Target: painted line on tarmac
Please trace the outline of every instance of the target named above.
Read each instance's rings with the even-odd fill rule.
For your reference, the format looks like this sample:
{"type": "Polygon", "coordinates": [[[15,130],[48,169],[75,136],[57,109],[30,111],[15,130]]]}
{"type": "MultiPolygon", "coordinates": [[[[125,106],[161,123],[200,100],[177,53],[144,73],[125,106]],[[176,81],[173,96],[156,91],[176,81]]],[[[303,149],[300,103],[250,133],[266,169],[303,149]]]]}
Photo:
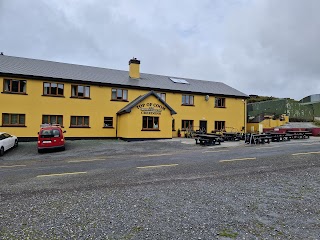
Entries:
{"type": "Polygon", "coordinates": [[[221,152],[225,152],[230,150],[214,150],[212,151],[205,151],[202,153],[208,153],[221,152]]]}
{"type": "Polygon", "coordinates": [[[295,153],[291,155],[293,156],[303,155],[316,154],[320,154],[320,152],[306,152],[302,153],[295,153]]]}
{"type": "Polygon", "coordinates": [[[53,174],[43,175],[39,175],[37,176],[38,178],[47,177],[61,176],[72,175],[85,174],[88,172],[70,172],[72,173],[67,173],[53,174]]]}
{"type": "Polygon", "coordinates": [[[140,157],[151,157],[164,156],[172,155],[172,153],[167,153],[169,154],[156,154],[144,155],[140,155],[140,157]]]}
{"type": "Polygon", "coordinates": [[[241,161],[248,160],[256,160],[255,156],[254,158],[247,158],[235,159],[225,160],[221,160],[219,161],[220,163],[227,162],[241,161]]]}
{"type": "Polygon", "coordinates": [[[259,147],[255,149],[266,149],[275,148],[279,148],[282,146],[272,146],[268,147],[259,147]]]}
{"type": "Polygon", "coordinates": [[[317,143],[303,143],[300,145],[316,145],[320,144],[319,142],[315,142],[317,143]]]}
{"type": "Polygon", "coordinates": [[[26,167],[26,165],[9,165],[7,166],[0,166],[0,168],[9,168],[22,167],[26,167]]]}
{"type": "Polygon", "coordinates": [[[68,163],[72,163],[87,162],[102,161],[107,160],[108,159],[84,159],[82,160],[72,160],[68,161],[68,163]]]}
{"type": "Polygon", "coordinates": [[[165,165],[155,165],[151,166],[137,167],[139,169],[156,168],[167,167],[171,167],[178,166],[178,164],[169,164],[165,165]]]}

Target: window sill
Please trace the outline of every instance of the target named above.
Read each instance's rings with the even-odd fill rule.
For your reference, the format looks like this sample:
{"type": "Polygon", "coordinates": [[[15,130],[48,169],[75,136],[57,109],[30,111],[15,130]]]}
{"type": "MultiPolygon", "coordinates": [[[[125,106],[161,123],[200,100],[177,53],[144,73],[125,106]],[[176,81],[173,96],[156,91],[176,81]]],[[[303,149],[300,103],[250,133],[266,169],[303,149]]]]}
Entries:
{"type": "Polygon", "coordinates": [[[111,99],[110,101],[124,102],[130,102],[128,100],[116,99],[111,99]]]}
{"type": "Polygon", "coordinates": [[[91,98],[89,97],[69,97],[75,99],[80,99],[91,100],[91,98]]]}
{"type": "Polygon", "coordinates": [[[2,92],[0,93],[7,94],[11,94],[24,95],[29,95],[27,93],[13,92],[2,92]]]}
{"type": "Polygon", "coordinates": [[[1,127],[26,127],[28,126],[22,125],[1,125],[1,127]]]}
{"type": "Polygon", "coordinates": [[[196,105],[192,104],[181,104],[181,106],[193,106],[194,107],[196,105]]]}
{"type": "Polygon", "coordinates": [[[109,127],[104,127],[102,128],[109,129],[114,129],[114,127],[112,126],[107,126],[109,127]]]}
{"type": "Polygon", "coordinates": [[[143,129],[140,131],[161,131],[158,129],[143,129]]]}
{"type": "Polygon", "coordinates": [[[227,108],[224,106],[215,106],[215,108],[227,108]]]}
{"type": "Polygon", "coordinates": [[[43,95],[45,94],[41,95],[41,96],[50,97],[56,97],[65,98],[65,96],[61,95],[43,95]]]}
{"type": "Polygon", "coordinates": [[[92,127],[86,126],[71,126],[68,128],[90,128],[92,127]]]}

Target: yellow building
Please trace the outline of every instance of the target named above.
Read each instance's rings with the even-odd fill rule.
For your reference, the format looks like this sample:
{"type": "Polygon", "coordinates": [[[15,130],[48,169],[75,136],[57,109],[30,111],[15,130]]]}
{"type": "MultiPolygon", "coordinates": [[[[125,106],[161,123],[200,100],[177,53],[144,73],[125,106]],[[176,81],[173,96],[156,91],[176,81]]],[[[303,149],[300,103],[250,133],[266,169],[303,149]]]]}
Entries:
{"type": "Polygon", "coordinates": [[[254,133],[258,132],[261,133],[262,133],[264,129],[270,129],[279,127],[288,123],[289,121],[289,116],[287,116],[284,114],[277,118],[274,118],[274,116],[263,116],[263,118],[259,118],[259,117],[252,122],[248,122],[247,125],[247,132],[254,133]]]}
{"type": "Polygon", "coordinates": [[[93,138],[152,139],[177,137],[180,130],[182,135],[186,129],[205,129],[208,133],[214,130],[229,129],[240,131],[245,131],[246,121],[246,103],[247,95],[223,83],[140,73],[140,61],[134,58],[129,61],[129,71],[125,71],[85,66],[1,55],[0,56],[0,124],[0,132],[8,132],[17,136],[21,139],[35,139],[41,123],[60,123],[67,132],[65,137],[74,139],[93,138]]]}

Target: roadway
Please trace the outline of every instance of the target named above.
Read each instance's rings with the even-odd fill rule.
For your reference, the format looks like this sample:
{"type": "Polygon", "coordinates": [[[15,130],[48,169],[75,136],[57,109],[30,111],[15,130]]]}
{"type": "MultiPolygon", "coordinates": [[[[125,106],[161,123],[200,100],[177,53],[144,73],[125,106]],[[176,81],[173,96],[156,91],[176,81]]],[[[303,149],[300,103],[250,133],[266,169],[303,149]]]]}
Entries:
{"type": "Polygon", "coordinates": [[[83,142],[73,142],[65,152],[38,154],[30,147],[31,143],[21,143],[19,147],[6,154],[0,161],[0,191],[1,195],[0,210],[0,238],[65,239],[223,239],[229,238],[254,239],[316,239],[320,237],[319,231],[320,163],[319,165],[320,141],[316,138],[260,145],[247,145],[243,143],[224,143],[220,146],[204,147],[198,145],[173,142],[116,143],[108,148],[103,141],[96,141],[96,148],[84,147],[83,142]]]}
{"type": "Polygon", "coordinates": [[[77,179],[88,176],[91,182],[105,180],[110,184],[115,183],[120,184],[148,182],[170,179],[169,180],[193,177],[196,176],[200,177],[214,174],[232,174],[235,172],[251,172],[284,168],[307,165],[311,163],[316,164],[320,153],[320,141],[315,139],[311,140],[301,140],[260,145],[230,144],[224,143],[231,147],[217,146],[205,147],[197,146],[190,149],[185,149],[178,151],[175,149],[168,149],[155,152],[151,152],[125,155],[125,154],[113,156],[106,153],[95,156],[74,156],[66,158],[62,157],[54,158],[46,161],[46,156],[51,155],[56,153],[48,153],[40,155],[42,160],[36,160],[28,159],[16,162],[12,161],[4,161],[0,162],[0,177],[2,180],[1,185],[6,184],[16,185],[20,182],[27,184],[36,184],[37,188],[41,188],[41,181],[45,178],[61,177],[69,175],[73,176],[75,185],[77,185],[77,179]]]}

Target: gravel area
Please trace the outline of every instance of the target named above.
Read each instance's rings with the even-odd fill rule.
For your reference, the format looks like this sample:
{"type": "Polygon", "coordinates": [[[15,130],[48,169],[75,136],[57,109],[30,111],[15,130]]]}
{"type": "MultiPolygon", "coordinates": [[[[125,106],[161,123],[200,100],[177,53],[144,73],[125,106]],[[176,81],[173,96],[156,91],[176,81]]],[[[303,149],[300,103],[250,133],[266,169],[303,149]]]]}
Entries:
{"type": "Polygon", "coordinates": [[[194,149],[192,148],[199,149],[199,146],[195,146],[195,139],[188,139],[180,138],[182,139],[165,140],[128,142],[120,140],[82,140],[66,141],[66,150],[61,152],[55,151],[52,155],[49,151],[43,154],[38,154],[37,149],[37,142],[23,142],[19,143],[19,147],[8,151],[4,156],[0,157],[0,162],[9,161],[32,160],[40,160],[45,159],[46,161],[50,160],[86,157],[100,156],[131,155],[140,154],[173,152],[179,149],[179,151],[194,149]]]}
{"type": "Polygon", "coordinates": [[[220,176],[212,176],[204,179],[166,181],[151,183],[133,184],[129,186],[102,186],[85,189],[41,191],[29,194],[0,195],[0,239],[7,239],[320,239],[320,170],[317,166],[294,170],[290,169],[246,175],[220,176]]]}

